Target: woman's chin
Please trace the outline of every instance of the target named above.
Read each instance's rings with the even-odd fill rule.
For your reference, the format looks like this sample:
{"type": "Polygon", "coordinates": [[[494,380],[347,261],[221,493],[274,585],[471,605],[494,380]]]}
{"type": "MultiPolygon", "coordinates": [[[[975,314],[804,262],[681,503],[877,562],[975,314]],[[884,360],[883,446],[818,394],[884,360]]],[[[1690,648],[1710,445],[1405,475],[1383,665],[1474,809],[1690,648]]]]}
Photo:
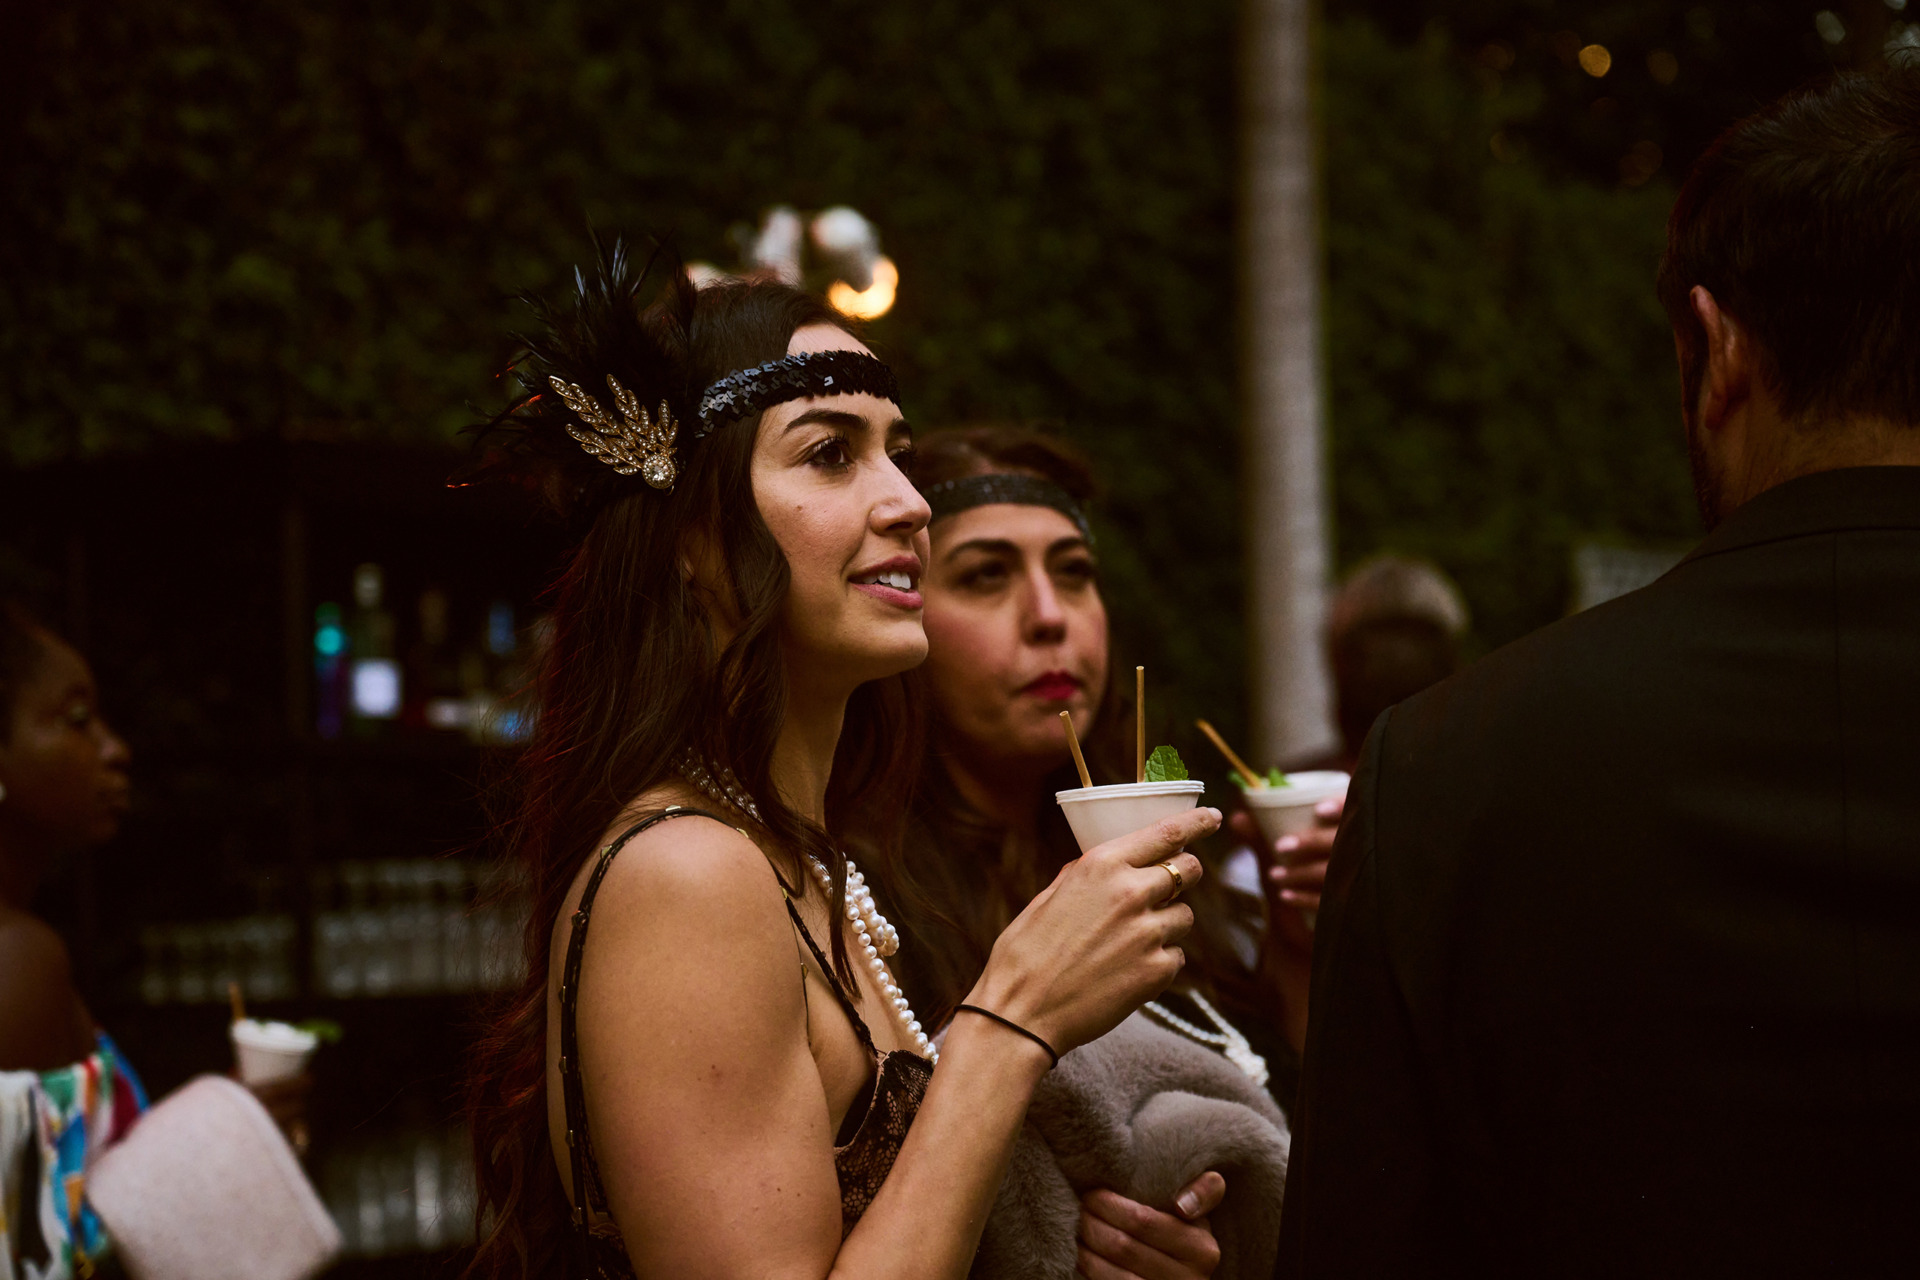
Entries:
{"type": "Polygon", "coordinates": [[[928,655],[928,645],[923,631],[916,626],[911,632],[901,629],[898,635],[874,637],[873,644],[861,646],[858,651],[847,655],[845,666],[858,672],[860,684],[897,675],[920,666],[928,655]]]}
{"type": "Polygon", "coordinates": [[[885,675],[890,676],[916,668],[925,662],[930,650],[923,630],[917,630],[911,635],[904,635],[889,650],[885,660],[887,668],[885,675]]]}

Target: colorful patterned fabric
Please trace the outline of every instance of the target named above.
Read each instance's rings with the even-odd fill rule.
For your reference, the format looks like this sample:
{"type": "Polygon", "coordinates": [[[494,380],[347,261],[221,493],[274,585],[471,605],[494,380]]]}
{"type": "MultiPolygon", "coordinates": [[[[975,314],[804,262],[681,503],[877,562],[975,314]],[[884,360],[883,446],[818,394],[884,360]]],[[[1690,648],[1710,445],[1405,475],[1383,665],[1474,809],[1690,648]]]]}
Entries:
{"type": "Polygon", "coordinates": [[[0,1072],[0,1280],[90,1280],[110,1253],[110,1241],[86,1197],[86,1171],[103,1150],[123,1136],[149,1104],[142,1084],[110,1038],[100,1031],[95,1052],[82,1062],[48,1072],[0,1072]]]}

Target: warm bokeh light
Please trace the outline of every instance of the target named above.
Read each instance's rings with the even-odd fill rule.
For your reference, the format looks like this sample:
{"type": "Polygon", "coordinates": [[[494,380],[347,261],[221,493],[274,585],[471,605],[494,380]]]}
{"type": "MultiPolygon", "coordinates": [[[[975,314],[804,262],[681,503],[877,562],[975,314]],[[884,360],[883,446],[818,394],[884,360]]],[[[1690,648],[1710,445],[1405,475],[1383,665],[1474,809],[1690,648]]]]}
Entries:
{"type": "Polygon", "coordinates": [[[1650,74],[1655,81],[1663,85],[1671,85],[1675,80],[1679,72],[1678,58],[1671,51],[1664,49],[1656,49],[1647,55],[1647,66],[1650,74]]]}
{"type": "Polygon", "coordinates": [[[899,278],[897,267],[890,259],[883,256],[874,262],[872,283],[866,290],[857,290],[843,281],[837,281],[828,288],[827,298],[830,304],[843,314],[856,319],[873,319],[883,315],[893,307],[899,278]]]}
{"type": "Polygon", "coordinates": [[[1582,69],[1589,75],[1597,78],[1605,76],[1610,69],[1612,60],[1611,54],[1605,46],[1598,44],[1589,44],[1578,51],[1578,62],[1582,69]]]}

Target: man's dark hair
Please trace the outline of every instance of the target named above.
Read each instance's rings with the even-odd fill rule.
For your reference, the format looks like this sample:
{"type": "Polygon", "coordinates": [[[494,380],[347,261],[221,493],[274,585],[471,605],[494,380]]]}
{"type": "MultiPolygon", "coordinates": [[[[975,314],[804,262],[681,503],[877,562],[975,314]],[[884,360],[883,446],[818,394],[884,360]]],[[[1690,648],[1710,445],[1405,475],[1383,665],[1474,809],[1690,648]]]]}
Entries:
{"type": "Polygon", "coordinates": [[[1920,59],[1907,58],[1875,74],[1847,74],[1790,95],[1728,129],[1694,165],[1673,208],[1658,286],[1679,340],[1686,405],[1695,404],[1705,364],[1705,336],[1688,300],[1693,286],[1704,286],[1757,343],[1760,366],[1788,419],[1818,422],[1848,414],[1878,417],[1900,424],[1920,424],[1920,59]]]}

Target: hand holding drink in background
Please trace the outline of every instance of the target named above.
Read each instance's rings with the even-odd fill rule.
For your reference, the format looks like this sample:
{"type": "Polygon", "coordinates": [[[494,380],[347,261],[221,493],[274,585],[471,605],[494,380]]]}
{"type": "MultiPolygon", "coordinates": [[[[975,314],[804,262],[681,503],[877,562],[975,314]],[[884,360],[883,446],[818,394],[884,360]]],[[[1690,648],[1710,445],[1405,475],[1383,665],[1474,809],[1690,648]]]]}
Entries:
{"type": "Polygon", "coordinates": [[[1310,935],[1351,776],[1341,771],[1315,771],[1287,775],[1274,768],[1264,776],[1254,773],[1204,719],[1196,723],[1228,760],[1241,784],[1245,809],[1232,817],[1228,826],[1255,849],[1269,906],[1270,926],[1284,937],[1290,925],[1297,925],[1295,942],[1310,946],[1310,935]]]}
{"type": "MultiPolygon", "coordinates": [[[[311,1143],[306,1104],[314,1081],[308,1066],[324,1034],[317,1028],[248,1017],[237,982],[229,987],[233,1018],[228,1029],[235,1054],[235,1077],[255,1095],[288,1139],[297,1155],[304,1158],[311,1143]]],[[[329,1026],[333,1039],[338,1037],[338,1028],[329,1026]]]]}
{"type": "Polygon", "coordinates": [[[1277,994],[1279,1018],[1285,1037],[1297,1053],[1304,1050],[1312,964],[1315,919],[1350,777],[1338,771],[1285,774],[1274,768],[1266,776],[1256,775],[1209,724],[1200,720],[1198,726],[1229,761],[1241,785],[1245,808],[1233,815],[1229,828],[1253,848],[1266,909],[1267,927],[1259,950],[1258,969],[1277,994]]]}

